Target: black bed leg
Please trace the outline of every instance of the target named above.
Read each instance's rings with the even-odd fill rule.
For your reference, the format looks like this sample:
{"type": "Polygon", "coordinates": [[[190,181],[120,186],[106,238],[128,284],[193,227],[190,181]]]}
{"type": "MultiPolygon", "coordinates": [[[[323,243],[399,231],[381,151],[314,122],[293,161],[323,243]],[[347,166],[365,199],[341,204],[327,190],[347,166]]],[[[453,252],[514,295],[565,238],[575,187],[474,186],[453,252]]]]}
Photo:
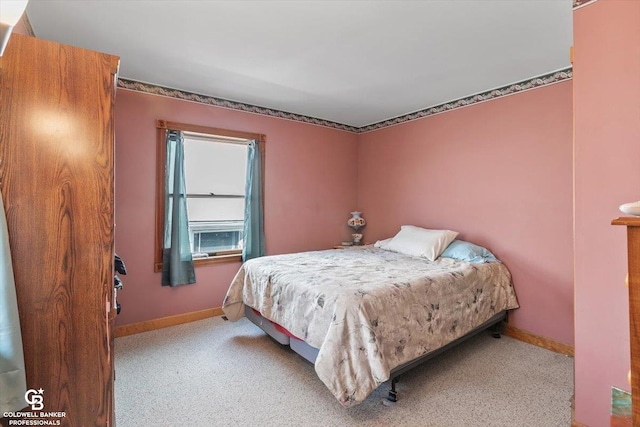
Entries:
{"type": "Polygon", "coordinates": [[[389,392],[387,399],[388,400],[392,402],[396,402],[397,401],[397,397],[396,384],[399,378],[395,377],[393,377],[391,383],[391,389],[389,392]]]}
{"type": "Polygon", "coordinates": [[[490,327],[491,331],[491,334],[493,338],[500,339],[501,337],[501,324],[499,323],[497,323],[490,327]]]}

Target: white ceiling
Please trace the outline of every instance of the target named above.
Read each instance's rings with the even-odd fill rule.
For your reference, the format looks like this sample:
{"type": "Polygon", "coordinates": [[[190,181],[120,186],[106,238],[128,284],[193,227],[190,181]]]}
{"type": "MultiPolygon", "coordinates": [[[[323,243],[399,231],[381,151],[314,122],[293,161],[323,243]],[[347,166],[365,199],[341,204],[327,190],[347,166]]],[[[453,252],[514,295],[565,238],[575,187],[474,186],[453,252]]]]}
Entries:
{"type": "Polygon", "coordinates": [[[314,117],[359,127],[378,122],[466,96],[569,67],[569,49],[572,44],[572,0],[440,0],[406,1],[248,1],[31,0],[27,8],[28,16],[38,37],[121,56],[120,77],[314,117]]]}

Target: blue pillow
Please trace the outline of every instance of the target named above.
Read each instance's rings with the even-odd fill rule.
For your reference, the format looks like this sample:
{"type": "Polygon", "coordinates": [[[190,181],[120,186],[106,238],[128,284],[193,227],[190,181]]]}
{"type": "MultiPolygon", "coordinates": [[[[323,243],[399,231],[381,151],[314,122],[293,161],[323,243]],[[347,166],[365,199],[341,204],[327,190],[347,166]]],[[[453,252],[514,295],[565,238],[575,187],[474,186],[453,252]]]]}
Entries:
{"type": "Polygon", "coordinates": [[[440,256],[450,258],[456,259],[473,263],[479,263],[494,262],[499,261],[491,252],[485,248],[462,240],[454,240],[442,253],[440,256]]]}

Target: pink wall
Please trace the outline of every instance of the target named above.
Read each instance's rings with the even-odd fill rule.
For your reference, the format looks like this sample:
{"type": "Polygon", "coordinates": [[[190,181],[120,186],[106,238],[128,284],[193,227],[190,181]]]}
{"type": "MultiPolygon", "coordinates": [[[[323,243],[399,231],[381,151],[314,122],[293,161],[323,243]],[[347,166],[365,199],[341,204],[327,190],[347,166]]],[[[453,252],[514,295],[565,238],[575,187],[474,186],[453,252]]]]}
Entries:
{"type": "Polygon", "coordinates": [[[346,221],[356,206],[357,154],[357,135],[350,133],[302,123],[236,111],[126,90],[118,90],[116,102],[116,250],[124,259],[129,273],[124,279],[124,290],[117,295],[123,308],[115,323],[121,325],[219,306],[233,277],[241,264],[235,263],[196,268],[197,284],[173,288],[160,287],[160,273],[153,273],[156,160],[156,120],[161,119],[266,134],[265,199],[265,231],[267,253],[272,254],[329,248],[350,236],[346,221]]]}
{"type": "Polygon", "coordinates": [[[25,16],[27,15],[23,15],[23,16],[14,27],[12,31],[12,33],[20,34],[25,35],[30,35],[24,22],[25,16]]]}
{"type": "Polygon", "coordinates": [[[602,1],[595,2],[574,11],[574,103],[575,137],[575,364],[576,420],[593,427],[609,425],[611,387],[616,386],[628,390],[629,351],[628,300],[624,279],[627,271],[626,234],[624,227],[610,225],[611,220],[623,214],[616,209],[621,203],[640,200],[640,1],[602,1]]]}
{"type": "Polygon", "coordinates": [[[564,82],[361,135],[359,145],[358,207],[369,224],[365,230],[369,241],[393,236],[402,224],[412,224],[429,228],[446,228],[459,231],[461,238],[486,246],[505,262],[511,271],[521,308],[513,313],[511,323],[518,328],[568,344],[573,344],[572,156],[572,82],[564,82]]]}

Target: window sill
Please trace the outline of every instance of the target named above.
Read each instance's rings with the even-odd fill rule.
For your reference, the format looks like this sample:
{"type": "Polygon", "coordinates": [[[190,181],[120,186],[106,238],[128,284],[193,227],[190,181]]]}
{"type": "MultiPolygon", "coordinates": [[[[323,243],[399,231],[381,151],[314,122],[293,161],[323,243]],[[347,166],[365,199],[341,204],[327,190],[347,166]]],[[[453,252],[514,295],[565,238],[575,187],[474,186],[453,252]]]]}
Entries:
{"type": "MultiPolygon", "coordinates": [[[[207,258],[203,258],[193,259],[194,267],[197,267],[210,265],[223,263],[242,262],[242,255],[237,253],[232,254],[228,254],[224,255],[212,256],[207,258]]],[[[154,272],[162,272],[162,263],[156,263],[154,266],[154,272]]]]}

